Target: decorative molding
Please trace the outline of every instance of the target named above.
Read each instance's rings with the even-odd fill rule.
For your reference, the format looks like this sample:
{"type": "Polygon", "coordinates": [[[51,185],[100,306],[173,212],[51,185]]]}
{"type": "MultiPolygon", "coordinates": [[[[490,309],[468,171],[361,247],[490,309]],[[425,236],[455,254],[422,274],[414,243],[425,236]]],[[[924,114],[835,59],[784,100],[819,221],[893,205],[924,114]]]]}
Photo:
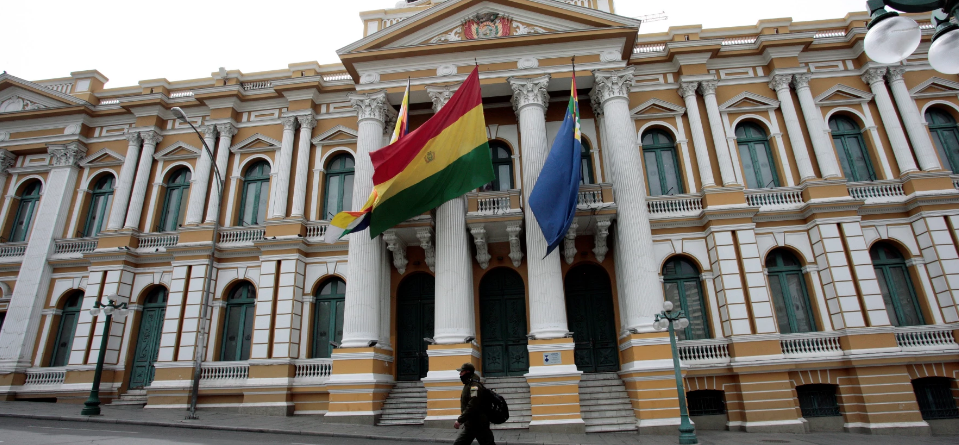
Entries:
{"type": "Polygon", "coordinates": [[[37,110],[47,108],[46,105],[24,98],[18,95],[14,95],[0,103],[0,113],[27,111],[37,110]]]}
{"type": "Polygon", "coordinates": [[[517,65],[517,69],[528,69],[535,68],[539,67],[539,60],[534,57],[523,57],[518,60],[517,65]]]}
{"type": "Polygon", "coordinates": [[[509,236],[510,252],[509,256],[511,259],[514,267],[520,267],[524,255],[522,251],[521,240],[519,236],[522,231],[522,227],[521,222],[512,222],[507,224],[507,232],[509,236]]]}
{"type": "Polygon", "coordinates": [[[632,66],[621,70],[611,71],[593,71],[595,82],[593,90],[590,93],[590,97],[595,96],[597,101],[601,104],[613,98],[623,98],[628,101],[633,84],[635,67],[632,66]]]}
{"type": "Polygon", "coordinates": [[[458,73],[457,67],[452,64],[443,64],[438,67],[436,71],[436,76],[439,77],[450,76],[454,75],[458,73]]]}
{"type": "Polygon", "coordinates": [[[197,148],[185,143],[181,141],[176,141],[176,142],[154,154],[154,159],[159,160],[161,159],[166,160],[190,159],[199,157],[201,151],[197,148]],[[178,151],[186,152],[179,154],[174,154],[178,151]]]}
{"type": "Polygon", "coordinates": [[[417,229],[416,236],[420,241],[420,247],[424,249],[425,255],[425,261],[431,272],[435,272],[435,249],[432,238],[433,232],[432,228],[428,227],[422,227],[417,229]]]}
{"type": "Polygon", "coordinates": [[[780,101],[747,91],[744,91],[725,102],[719,106],[721,112],[746,112],[778,109],[780,106],[780,101]],[[748,105],[742,106],[736,106],[745,102],[748,105]]]}
{"type": "Polygon", "coordinates": [[[887,68],[886,79],[890,82],[900,81],[903,80],[903,75],[906,71],[906,67],[902,66],[893,66],[887,68]]]}
{"type": "Polygon", "coordinates": [[[16,155],[12,154],[12,153],[5,149],[0,149],[0,175],[6,175],[9,169],[15,165],[16,161],[16,155]]]}
{"type": "Polygon", "coordinates": [[[225,137],[229,137],[231,138],[236,134],[238,130],[236,126],[232,123],[227,123],[215,124],[221,138],[225,137]]]}
{"type": "Polygon", "coordinates": [[[611,223],[611,217],[598,217],[596,220],[596,227],[594,230],[594,247],[593,252],[598,262],[603,262],[608,251],[607,240],[611,223]]]}
{"type": "MultiPolygon", "coordinates": [[[[125,157],[109,149],[104,148],[91,155],[85,157],[78,162],[81,167],[100,166],[114,166],[123,164],[125,157]],[[103,160],[96,161],[101,158],[103,160]]],[[[137,140],[139,140],[139,136],[135,134],[137,140]]]]}
{"type": "Polygon", "coordinates": [[[368,93],[349,93],[348,97],[351,105],[357,113],[359,121],[367,120],[371,119],[380,121],[385,123],[387,116],[387,108],[392,109],[388,101],[385,89],[380,91],[368,93]]]}
{"type": "Polygon", "coordinates": [[[48,152],[51,157],[52,165],[56,167],[75,167],[83,156],[87,153],[87,149],[81,142],[72,142],[62,145],[54,145],[48,146],[48,152]]]}
{"type": "Polygon", "coordinates": [[[789,89],[794,77],[792,74],[777,74],[772,76],[772,77],[768,83],[769,88],[774,91],[787,90],[789,89]]]}
{"type": "Polygon", "coordinates": [[[472,235],[474,239],[474,243],[476,247],[476,259],[481,268],[485,270],[488,268],[491,257],[488,251],[488,245],[486,237],[487,233],[483,224],[474,224],[469,226],[472,235]]]}
{"type": "Polygon", "coordinates": [[[954,97],[959,95],[959,82],[943,79],[939,77],[932,77],[914,87],[909,91],[913,98],[954,97]]]}
{"type": "Polygon", "coordinates": [[[699,82],[699,86],[698,91],[701,95],[705,96],[710,95],[715,95],[716,88],[718,87],[718,80],[703,80],[699,82]]]}
{"type": "Polygon", "coordinates": [[[281,142],[275,139],[256,133],[230,147],[230,152],[234,153],[243,152],[249,153],[256,152],[273,152],[279,150],[281,147],[281,142]],[[251,147],[258,142],[266,143],[268,146],[251,147]]]}
{"type": "Polygon", "coordinates": [[[682,116],[686,113],[686,108],[658,98],[653,98],[632,109],[630,112],[632,119],[636,120],[643,119],[662,119],[668,117],[682,116]]]}
{"type": "Polygon", "coordinates": [[[433,104],[433,108],[434,112],[438,112],[452,97],[458,88],[458,85],[451,85],[439,86],[427,85],[426,90],[433,104]]]}
{"type": "Polygon", "coordinates": [[[521,78],[511,77],[507,79],[513,91],[511,102],[516,113],[526,106],[539,106],[545,111],[549,103],[549,94],[547,90],[550,78],[549,74],[534,78],[521,78]]]}
{"type": "Polygon", "coordinates": [[[317,125],[317,121],[312,115],[305,116],[295,116],[299,124],[300,129],[307,129],[311,130],[317,125]]]}
{"type": "Polygon", "coordinates": [[[887,67],[880,67],[876,68],[870,68],[865,71],[861,76],[861,78],[867,85],[871,85],[878,82],[883,82],[883,79],[887,71],[887,67]]]}
{"type": "Polygon", "coordinates": [[[341,125],[338,125],[322,133],[311,139],[311,143],[315,145],[326,145],[336,143],[355,143],[358,137],[358,131],[354,129],[341,125]],[[330,139],[334,136],[341,133],[350,136],[348,139],[330,139]]]}
{"type": "Polygon", "coordinates": [[[565,236],[563,249],[564,259],[567,264],[572,264],[575,258],[576,253],[577,253],[575,245],[576,235],[577,235],[578,223],[574,220],[571,224],[565,236]]]}
{"type": "Polygon", "coordinates": [[[699,82],[680,82],[678,92],[684,99],[690,96],[694,96],[699,86],[699,82]]]}
{"type": "Polygon", "coordinates": [[[393,263],[400,275],[406,274],[405,273],[408,262],[406,252],[407,246],[406,242],[400,237],[397,234],[395,230],[388,230],[383,233],[383,239],[386,244],[388,249],[393,253],[393,263]]]}
{"type": "Polygon", "coordinates": [[[847,86],[842,84],[837,84],[814,98],[816,105],[847,105],[867,103],[872,100],[874,95],[871,93],[847,86]],[[837,99],[830,99],[834,96],[841,96],[837,99]]]}

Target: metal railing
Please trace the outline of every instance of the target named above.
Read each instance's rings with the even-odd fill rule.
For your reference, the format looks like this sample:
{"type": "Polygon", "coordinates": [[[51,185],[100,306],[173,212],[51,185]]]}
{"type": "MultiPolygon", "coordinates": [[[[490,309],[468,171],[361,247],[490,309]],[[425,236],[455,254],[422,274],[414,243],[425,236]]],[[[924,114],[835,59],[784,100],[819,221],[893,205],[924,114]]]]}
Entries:
{"type": "Polygon", "coordinates": [[[803,333],[799,334],[788,334],[782,335],[780,340],[783,353],[786,357],[802,357],[841,356],[843,353],[839,340],[840,336],[832,333],[803,333]]]}
{"type": "Polygon", "coordinates": [[[220,231],[220,238],[219,243],[223,244],[249,242],[256,241],[264,239],[265,233],[265,228],[257,226],[258,227],[227,228],[220,231]]]}
{"type": "Polygon", "coordinates": [[[179,235],[175,233],[169,234],[147,235],[142,235],[138,237],[139,241],[139,248],[151,248],[168,247],[176,245],[178,243],[179,235]]]}
{"type": "Polygon", "coordinates": [[[27,247],[28,242],[19,242],[15,243],[7,243],[0,245],[0,257],[19,257],[24,255],[27,247]]]}
{"type": "Polygon", "coordinates": [[[901,197],[905,196],[902,183],[894,180],[895,181],[884,181],[852,183],[846,184],[851,196],[856,199],[869,200],[869,199],[886,198],[901,197]]]}
{"type": "Polygon", "coordinates": [[[332,359],[328,358],[321,358],[319,359],[310,359],[298,360],[294,362],[295,366],[295,379],[308,379],[312,380],[321,379],[328,379],[332,374],[332,359]]]}
{"type": "Polygon", "coordinates": [[[747,203],[751,206],[756,206],[765,207],[794,205],[803,203],[801,190],[795,189],[775,188],[777,189],[754,189],[745,191],[747,203]]]}
{"type": "Polygon", "coordinates": [[[666,196],[647,197],[647,207],[650,214],[654,216],[665,216],[682,214],[703,211],[702,198],[698,195],[664,195],[666,196]]]}
{"type": "Polygon", "coordinates": [[[324,237],[329,226],[329,222],[313,222],[311,223],[307,223],[306,230],[306,239],[321,239],[324,237]]]}
{"type": "Polygon", "coordinates": [[[249,376],[249,362],[213,362],[211,363],[203,363],[201,367],[201,374],[200,381],[206,381],[234,380],[247,379],[249,376]]]}
{"type": "Polygon", "coordinates": [[[66,369],[64,368],[40,368],[36,369],[26,369],[24,386],[31,385],[56,385],[61,384],[65,381],[66,369]]]}
{"type": "Polygon", "coordinates": [[[709,339],[707,340],[685,340],[677,343],[680,360],[684,363],[692,365],[729,364],[730,358],[728,347],[729,343],[729,339],[709,339]]]}
{"type": "Polygon", "coordinates": [[[255,82],[247,82],[241,83],[242,89],[246,91],[263,89],[267,89],[272,87],[272,81],[257,81],[255,82]]]}
{"type": "Polygon", "coordinates": [[[921,350],[932,349],[939,350],[944,348],[951,349],[959,349],[958,345],[953,334],[954,327],[944,326],[917,326],[911,327],[896,328],[895,336],[898,346],[904,350],[921,350]]]}
{"type": "Polygon", "coordinates": [[[95,238],[86,238],[82,239],[67,239],[55,240],[55,254],[92,252],[96,249],[98,240],[95,238]]]}

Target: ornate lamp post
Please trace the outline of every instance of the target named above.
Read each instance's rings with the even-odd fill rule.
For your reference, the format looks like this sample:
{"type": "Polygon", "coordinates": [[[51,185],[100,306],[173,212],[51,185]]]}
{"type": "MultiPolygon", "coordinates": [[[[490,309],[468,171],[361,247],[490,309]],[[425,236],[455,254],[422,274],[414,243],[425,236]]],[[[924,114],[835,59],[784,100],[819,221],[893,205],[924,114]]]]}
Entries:
{"type": "Polygon", "coordinates": [[[959,24],[954,23],[959,11],[959,0],[867,0],[867,7],[872,17],[867,27],[868,31],[864,43],[864,48],[868,56],[877,62],[886,64],[897,63],[903,60],[915,51],[921,41],[921,31],[917,23],[910,18],[902,17],[896,12],[885,10],[886,5],[898,10],[911,13],[932,12],[931,19],[936,28],[928,55],[929,62],[935,70],[948,74],[959,74],[959,24]]]}
{"type": "Polygon", "coordinates": [[[659,330],[668,329],[672,354],[677,389],[681,419],[681,423],[679,429],[679,443],[684,445],[691,444],[698,444],[698,439],[695,433],[695,427],[691,424],[688,414],[684,389],[681,373],[680,364],[676,340],[675,329],[685,329],[689,324],[687,317],[686,319],[682,309],[673,310],[673,303],[669,301],[665,301],[663,305],[664,311],[655,315],[654,329],[659,330]]]}
{"type": "Polygon", "coordinates": [[[100,348],[91,391],[88,400],[84,403],[84,407],[81,411],[81,415],[101,415],[99,392],[101,377],[110,331],[113,316],[116,315],[118,321],[122,321],[126,315],[127,309],[127,303],[116,304],[117,295],[112,295],[108,297],[108,304],[102,305],[99,300],[94,303],[94,307],[90,309],[90,314],[94,317],[98,317],[101,311],[106,315],[100,348]]]}

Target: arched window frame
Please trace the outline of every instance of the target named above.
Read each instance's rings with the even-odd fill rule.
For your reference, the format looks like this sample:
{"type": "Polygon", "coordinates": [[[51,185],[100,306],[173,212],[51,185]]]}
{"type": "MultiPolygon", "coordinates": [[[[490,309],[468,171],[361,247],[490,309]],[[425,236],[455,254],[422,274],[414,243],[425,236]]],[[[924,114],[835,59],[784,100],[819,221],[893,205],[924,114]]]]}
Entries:
{"type": "Polygon", "coordinates": [[[794,254],[782,248],[771,251],[767,256],[766,267],[773,305],[774,313],[779,311],[775,308],[777,300],[782,304],[787,319],[785,326],[789,328],[789,332],[783,332],[784,325],[778,314],[775,315],[781,333],[786,334],[792,333],[813,332],[817,331],[816,315],[813,311],[802,267],[799,258],[794,254]],[[795,302],[791,301],[794,297],[789,291],[789,276],[796,277],[801,295],[797,296],[802,299],[801,305],[809,322],[807,326],[800,326],[795,309],[795,302]],[[783,258],[788,255],[797,262],[797,266],[788,266],[784,264],[783,258]],[[770,259],[776,262],[775,266],[769,266],[770,259]],[[779,283],[778,289],[775,282],[779,283]]]}
{"type": "Polygon", "coordinates": [[[177,231],[182,222],[185,217],[189,198],[189,191],[192,177],[192,173],[187,167],[177,169],[170,173],[165,184],[165,191],[160,222],[158,228],[160,232],[168,232],[177,231]]]}
{"type": "Polygon", "coordinates": [[[685,258],[679,257],[674,257],[666,261],[662,269],[664,290],[668,300],[670,285],[676,286],[677,291],[678,303],[686,316],[691,322],[685,329],[677,333],[679,340],[698,340],[711,338],[711,333],[705,297],[703,290],[699,269],[695,263],[685,258]],[[696,333],[694,327],[694,320],[702,322],[702,333],[696,333]],[[687,288],[689,284],[694,284],[698,295],[691,295],[687,288]],[[690,302],[699,304],[699,312],[693,313],[690,308],[690,302]],[[671,265],[675,265],[676,274],[667,275],[667,268],[671,265]],[[682,264],[688,265],[693,272],[682,273],[682,264]],[[691,298],[699,301],[690,301],[691,298]]]}
{"type": "Polygon", "coordinates": [[[82,291],[74,291],[64,300],[54,344],[49,364],[50,367],[59,367],[66,366],[69,362],[73,340],[82,306],[84,295],[82,291]]]}
{"type": "Polygon", "coordinates": [[[735,133],[740,158],[743,165],[743,174],[746,187],[750,189],[776,188],[780,186],[780,182],[776,164],[776,160],[773,156],[766,131],[761,126],[751,122],[742,122],[736,126],[735,133]],[[762,159],[765,156],[768,172],[764,171],[762,159]]]}
{"type": "Polygon", "coordinates": [[[950,113],[937,108],[929,108],[924,115],[937,153],[942,160],[942,167],[953,171],[954,173],[959,172],[959,125],[950,113]]]}
{"type": "Polygon", "coordinates": [[[112,206],[115,180],[113,175],[109,174],[104,174],[96,183],[91,191],[91,195],[84,227],[83,236],[88,237],[93,237],[98,235],[103,228],[112,206]]]}
{"type": "Polygon", "coordinates": [[[344,280],[338,277],[332,277],[324,281],[317,289],[315,295],[313,315],[313,333],[312,358],[330,358],[333,351],[333,346],[330,342],[339,344],[342,339],[342,332],[344,320],[344,316],[346,284],[344,280]],[[326,294],[322,293],[329,287],[331,291],[326,294]],[[328,304],[329,309],[324,311],[324,304],[328,304]],[[327,335],[322,335],[325,331],[327,335]]]}
{"type": "Polygon", "coordinates": [[[837,114],[829,118],[828,125],[831,133],[834,146],[844,174],[849,181],[855,182],[876,181],[876,176],[871,157],[862,135],[861,127],[852,119],[846,116],[837,114]],[[858,145],[863,162],[861,166],[854,166],[855,150],[854,144],[858,145]],[[850,128],[846,129],[839,128],[841,122],[847,123],[850,128]]]}
{"type": "Polygon", "coordinates": [[[913,326],[924,325],[925,321],[919,301],[914,288],[908,267],[900,249],[891,243],[878,242],[870,248],[870,255],[879,283],[884,302],[892,326],[913,326]],[[911,305],[916,315],[916,320],[910,321],[897,290],[896,295],[892,295],[891,290],[896,289],[893,271],[898,269],[906,283],[903,287],[907,290],[911,305]],[[897,258],[889,258],[883,247],[892,251],[900,257],[897,258]]]}
{"type": "Polygon", "coordinates": [[[641,137],[644,166],[646,170],[646,176],[647,188],[649,196],[659,196],[680,194],[685,193],[674,138],[666,131],[659,129],[651,129],[644,132],[641,137]],[[669,175],[674,178],[675,184],[670,186],[669,175]],[[659,179],[657,184],[653,182],[654,176],[651,172],[655,170],[655,179],[659,179]],[[666,164],[670,157],[672,161],[672,168],[666,164]]]}
{"type": "Polygon", "coordinates": [[[355,176],[355,160],[350,154],[345,153],[334,156],[327,164],[325,185],[324,189],[323,210],[322,219],[332,219],[335,214],[344,211],[352,210],[352,203],[353,183],[355,176]],[[335,191],[333,187],[334,183],[336,186],[335,191]],[[331,204],[331,198],[335,199],[331,204]],[[332,192],[336,196],[331,196],[332,192]]]}
{"type": "Polygon", "coordinates": [[[495,178],[494,180],[483,187],[482,191],[504,191],[515,188],[513,162],[513,152],[509,145],[500,140],[494,139],[489,141],[489,145],[495,178]],[[504,166],[508,172],[508,188],[503,189],[504,180],[502,176],[504,166]],[[499,150],[504,150],[505,156],[499,150]]]}
{"type": "Polygon", "coordinates": [[[16,215],[10,233],[10,242],[19,242],[26,241],[29,235],[33,220],[36,215],[41,197],[43,184],[38,180],[34,180],[24,184],[21,194],[18,198],[19,203],[16,215]]]}
{"type": "Polygon", "coordinates": [[[256,289],[250,282],[242,282],[233,287],[229,294],[226,304],[221,342],[220,361],[241,361],[248,360],[251,352],[255,302],[256,302],[256,289]],[[239,337],[232,351],[228,349],[231,319],[235,316],[239,317],[235,334],[239,337]],[[250,339],[246,339],[248,332],[250,339]]]}
{"type": "Polygon", "coordinates": [[[266,216],[269,203],[269,194],[271,174],[271,168],[269,163],[261,160],[254,163],[247,169],[244,175],[243,186],[237,224],[240,226],[246,226],[261,225],[265,223],[266,216]],[[252,209],[248,208],[248,200],[250,192],[253,194],[252,209]],[[251,210],[249,218],[246,217],[247,210],[251,210]]]}
{"type": "Polygon", "coordinates": [[[582,173],[581,178],[581,184],[596,184],[595,173],[593,163],[590,143],[587,138],[583,137],[581,145],[581,169],[582,173]]]}

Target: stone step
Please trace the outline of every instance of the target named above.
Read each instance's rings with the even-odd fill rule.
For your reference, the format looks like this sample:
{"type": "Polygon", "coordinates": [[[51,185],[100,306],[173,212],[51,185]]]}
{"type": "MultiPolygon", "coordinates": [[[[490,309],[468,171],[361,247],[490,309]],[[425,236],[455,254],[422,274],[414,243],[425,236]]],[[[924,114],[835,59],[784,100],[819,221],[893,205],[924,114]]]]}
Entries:
{"type": "Polygon", "coordinates": [[[635,423],[630,424],[612,425],[599,425],[595,426],[587,425],[585,427],[585,433],[602,433],[625,432],[633,432],[637,430],[635,423]]]}
{"type": "Polygon", "coordinates": [[[579,383],[580,387],[595,387],[616,386],[625,387],[622,381],[618,380],[589,380],[587,381],[580,381],[579,383]]]}
{"type": "Polygon", "coordinates": [[[630,400],[614,399],[605,399],[585,400],[581,399],[580,402],[581,407],[589,407],[589,409],[608,409],[613,406],[617,409],[633,409],[630,400]]]}
{"type": "Polygon", "coordinates": [[[420,397],[400,397],[388,396],[387,402],[391,401],[401,403],[424,403],[427,401],[427,397],[425,395],[420,397]]]}
{"type": "Polygon", "coordinates": [[[581,376],[581,380],[595,380],[610,379],[614,380],[620,378],[617,372],[602,372],[600,373],[583,373],[581,376]]]}
{"type": "Polygon", "coordinates": [[[427,390],[424,388],[394,388],[390,393],[403,394],[420,394],[418,393],[426,394],[427,390]]]}
{"type": "Polygon", "coordinates": [[[583,419],[610,419],[634,417],[633,409],[612,409],[610,410],[586,410],[581,413],[583,419]]]}
{"type": "Polygon", "coordinates": [[[628,394],[626,388],[622,385],[594,386],[584,386],[580,385],[579,390],[580,394],[608,393],[614,392],[617,393],[628,394]]]}
{"type": "Polygon", "coordinates": [[[383,426],[387,426],[410,425],[424,425],[424,419],[419,419],[418,421],[410,420],[381,420],[377,425],[383,426]]]}
{"type": "Polygon", "coordinates": [[[425,416],[427,411],[424,407],[406,407],[402,408],[392,408],[387,412],[382,415],[386,416],[399,416],[420,415],[425,416]]]}

